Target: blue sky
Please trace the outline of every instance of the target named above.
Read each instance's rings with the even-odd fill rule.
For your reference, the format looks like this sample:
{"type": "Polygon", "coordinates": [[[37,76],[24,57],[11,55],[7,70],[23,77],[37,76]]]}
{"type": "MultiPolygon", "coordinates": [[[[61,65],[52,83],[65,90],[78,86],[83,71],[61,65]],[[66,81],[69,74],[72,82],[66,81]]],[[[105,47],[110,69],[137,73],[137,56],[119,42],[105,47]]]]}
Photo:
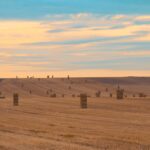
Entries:
{"type": "Polygon", "coordinates": [[[62,13],[66,14],[81,13],[89,13],[108,14],[149,14],[150,12],[150,1],[146,0],[126,0],[122,1],[118,0],[88,0],[90,1],[84,0],[1,0],[0,3],[0,18],[3,19],[41,19],[47,15],[52,14],[58,14],[62,13]]]}
{"type": "Polygon", "coordinates": [[[118,0],[57,0],[0,0],[0,67],[5,69],[5,73],[1,72],[2,76],[13,76],[17,74],[23,75],[36,73],[38,75],[53,73],[64,76],[70,72],[74,76],[80,76],[80,72],[82,72],[82,76],[87,76],[87,71],[91,71],[94,73],[90,76],[116,76],[133,75],[150,76],[150,1],[146,0],[126,0],[122,1],[118,0]]]}

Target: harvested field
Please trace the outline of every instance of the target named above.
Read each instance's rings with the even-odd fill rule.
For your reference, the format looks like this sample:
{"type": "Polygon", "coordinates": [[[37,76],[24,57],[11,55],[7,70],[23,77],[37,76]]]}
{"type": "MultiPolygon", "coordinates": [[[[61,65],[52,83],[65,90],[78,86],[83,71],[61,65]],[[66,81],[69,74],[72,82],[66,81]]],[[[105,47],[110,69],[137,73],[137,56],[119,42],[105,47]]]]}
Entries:
{"type": "MultiPolygon", "coordinates": [[[[87,86],[82,82],[72,84],[72,91],[68,90],[69,80],[63,81],[59,79],[41,79],[40,83],[35,79],[11,79],[6,79],[1,81],[0,85],[0,89],[6,98],[0,100],[0,150],[64,150],[117,150],[115,149],[124,150],[150,150],[150,100],[148,90],[150,88],[150,84],[137,85],[131,84],[121,85],[125,88],[131,89],[128,94],[139,92],[144,92],[142,87],[146,87],[145,92],[148,96],[146,98],[130,97],[126,98],[123,100],[118,100],[114,97],[110,98],[109,94],[104,94],[100,97],[96,98],[94,93],[99,89],[104,93],[107,86],[112,93],[115,93],[115,84],[101,83],[91,79],[87,86]],[[75,94],[86,91],[92,97],[88,97],[88,109],[80,109],[80,97],[72,97],[71,92],[75,94]],[[14,91],[19,93],[20,97],[19,102],[19,106],[13,106],[13,98],[10,93],[14,91]],[[60,96],[53,98],[49,97],[45,94],[46,89],[53,89],[54,92],[60,96]],[[23,89],[19,86],[21,82],[25,83],[23,89]],[[33,91],[34,95],[29,95],[29,90],[33,91]],[[61,97],[62,93],[65,93],[65,98],[61,97]],[[136,85],[136,89],[132,88],[136,85]]],[[[84,79],[73,79],[78,81],[84,79]]]]}

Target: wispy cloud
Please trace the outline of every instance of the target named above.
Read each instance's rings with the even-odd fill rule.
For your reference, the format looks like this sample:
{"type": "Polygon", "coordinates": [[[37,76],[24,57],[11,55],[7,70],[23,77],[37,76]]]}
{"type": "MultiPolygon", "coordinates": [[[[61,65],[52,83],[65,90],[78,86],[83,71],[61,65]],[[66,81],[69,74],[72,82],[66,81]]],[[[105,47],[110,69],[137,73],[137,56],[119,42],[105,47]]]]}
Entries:
{"type": "Polygon", "coordinates": [[[16,72],[38,72],[56,71],[61,70],[62,72],[66,70],[94,69],[101,70],[99,69],[108,70],[122,70],[120,69],[129,70],[134,69],[143,71],[150,70],[149,66],[150,60],[150,30],[149,15],[130,15],[126,14],[122,15],[106,15],[91,13],[79,13],[77,14],[57,14],[52,15],[52,14],[46,16],[40,20],[2,20],[0,22],[0,56],[1,68],[5,67],[5,71],[12,72],[13,69],[16,72]]]}

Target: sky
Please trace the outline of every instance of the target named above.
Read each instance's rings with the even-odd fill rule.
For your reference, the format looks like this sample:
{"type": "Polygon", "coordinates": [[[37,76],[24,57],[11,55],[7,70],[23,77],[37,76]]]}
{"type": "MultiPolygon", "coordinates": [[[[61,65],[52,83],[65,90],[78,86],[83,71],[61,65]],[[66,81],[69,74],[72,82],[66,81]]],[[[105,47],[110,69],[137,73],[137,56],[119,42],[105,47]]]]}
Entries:
{"type": "Polygon", "coordinates": [[[87,0],[9,0],[0,0],[0,77],[11,77],[20,76],[24,77],[28,75],[45,77],[47,74],[57,76],[66,76],[70,73],[70,76],[86,77],[117,76],[150,76],[150,0],[87,0]]]}

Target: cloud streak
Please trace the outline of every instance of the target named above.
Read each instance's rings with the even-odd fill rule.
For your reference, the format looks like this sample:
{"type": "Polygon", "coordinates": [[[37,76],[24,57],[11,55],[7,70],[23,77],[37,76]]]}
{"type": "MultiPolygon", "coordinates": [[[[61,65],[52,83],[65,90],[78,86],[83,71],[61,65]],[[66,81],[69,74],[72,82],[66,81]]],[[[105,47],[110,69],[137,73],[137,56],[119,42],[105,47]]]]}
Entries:
{"type": "Polygon", "coordinates": [[[138,72],[142,71],[142,74],[150,69],[148,64],[150,64],[150,25],[150,15],[130,15],[126,14],[120,15],[107,15],[91,13],[77,13],[79,14],[74,14],[48,15],[40,20],[1,20],[0,23],[0,66],[5,69],[6,72],[21,72],[29,72],[27,73],[34,72],[54,72],[60,71],[63,73],[67,70],[73,71],[82,69],[91,70],[97,70],[95,73],[101,70],[122,70],[127,71],[135,69],[138,72]]]}

